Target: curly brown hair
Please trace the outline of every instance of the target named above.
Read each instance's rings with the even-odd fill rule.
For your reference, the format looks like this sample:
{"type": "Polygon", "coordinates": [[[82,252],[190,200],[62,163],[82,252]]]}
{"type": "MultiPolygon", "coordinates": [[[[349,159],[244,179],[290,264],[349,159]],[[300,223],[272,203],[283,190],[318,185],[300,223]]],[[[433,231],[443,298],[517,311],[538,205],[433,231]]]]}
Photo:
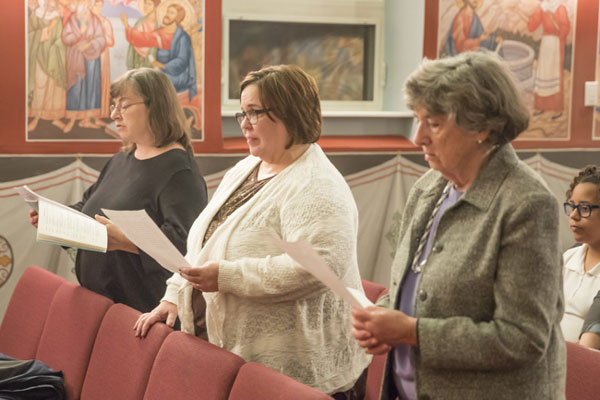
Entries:
{"type": "Polygon", "coordinates": [[[580,171],[578,175],[572,181],[569,188],[566,193],[567,201],[571,198],[574,189],[578,184],[583,183],[591,183],[596,185],[597,189],[597,200],[600,200],[600,169],[595,165],[588,165],[580,171]]]}

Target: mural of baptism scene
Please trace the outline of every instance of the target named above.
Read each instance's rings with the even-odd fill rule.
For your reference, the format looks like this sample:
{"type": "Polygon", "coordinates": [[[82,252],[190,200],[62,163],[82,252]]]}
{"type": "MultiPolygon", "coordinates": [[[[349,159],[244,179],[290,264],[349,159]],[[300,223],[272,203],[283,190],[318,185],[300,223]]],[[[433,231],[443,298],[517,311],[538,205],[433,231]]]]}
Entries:
{"type": "Polygon", "coordinates": [[[530,109],[532,116],[529,129],[520,136],[518,140],[569,140],[573,53],[573,45],[575,26],[576,0],[439,0],[439,7],[437,53],[439,57],[458,54],[465,51],[482,48],[497,52],[506,62],[515,75],[522,90],[524,100],[530,109]]]}
{"type": "Polygon", "coordinates": [[[110,116],[110,83],[129,69],[148,67],[162,70],[173,82],[195,139],[203,139],[202,97],[203,87],[203,0],[26,0],[27,26],[27,110],[26,141],[55,141],[116,140],[118,135],[110,116]]]}

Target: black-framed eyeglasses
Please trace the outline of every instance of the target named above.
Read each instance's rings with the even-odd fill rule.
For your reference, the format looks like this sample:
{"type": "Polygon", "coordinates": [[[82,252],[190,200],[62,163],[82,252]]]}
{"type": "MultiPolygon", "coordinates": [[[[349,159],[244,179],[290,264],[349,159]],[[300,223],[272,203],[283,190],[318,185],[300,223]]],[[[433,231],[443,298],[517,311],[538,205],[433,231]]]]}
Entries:
{"type": "Polygon", "coordinates": [[[592,205],[584,203],[576,204],[572,202],[564,202],[564,212],[569,217],[576,208],[579,218],[586,218],[590,217],[593,210],[594,209],[600,208],[600,206],[596,205],[592,205]]]}
{"type": "Polygon", "coordinates": [[[118,114],[123,115],[128,108],[134,105],[145,103],[144,101],[138,101],[140,102],[135,102],[124,105],[122,104],[114,105],[110,105],[109,109],[111,114],[116,111],[118,114]]]}
{"type": "Polygon", "coordinates": [[[266,113],[271,110],[266,108],[264,109],[253,110],[249,110],[246,112],[240,112],[235,114],[235,116],[237,120],[240,125],[243,123],[244,118],[248,118],[246,119],[251,123],[249,124],[255,125],[258,121],[258,115],[265,113],[266,113]]]}

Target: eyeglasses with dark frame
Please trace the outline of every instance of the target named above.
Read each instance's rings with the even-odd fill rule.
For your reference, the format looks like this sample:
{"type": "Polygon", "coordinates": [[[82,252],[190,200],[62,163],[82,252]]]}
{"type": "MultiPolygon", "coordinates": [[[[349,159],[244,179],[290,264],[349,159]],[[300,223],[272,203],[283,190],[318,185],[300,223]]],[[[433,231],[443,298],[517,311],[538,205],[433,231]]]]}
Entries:
{"type": "Polygon", "coordinates": [[[110,105],[109,109],[111,114],[116,111],[118,114],[123,115],[129,107],[130,107],[134,105],[145,103],[144,101],[138,101],[140,102],[135,102],[124,105],[120,104],[116,105],[110,105]]]}
{"type": "Polygon", "coordinates": [[[569,217],[576,208],[579,218],[589,218],[594,208],[595,209],[600,208],[600,206],[596,205],[592,205],[584,203],[576,204],[572,202],[564,202],[564,212],[569,217]]]}
{"type": "Polygon", "coordinates": [[[247,118],[250,123],[250,124],[255,125],[258,121],[258,115],[269,112],[271,110],[267,108],[263,109],[251,110],[249,110],[246,112],[240,112],[235,114],[235,116],[237,120],[240,125],[243,123],[244,118],[247,118]]]}

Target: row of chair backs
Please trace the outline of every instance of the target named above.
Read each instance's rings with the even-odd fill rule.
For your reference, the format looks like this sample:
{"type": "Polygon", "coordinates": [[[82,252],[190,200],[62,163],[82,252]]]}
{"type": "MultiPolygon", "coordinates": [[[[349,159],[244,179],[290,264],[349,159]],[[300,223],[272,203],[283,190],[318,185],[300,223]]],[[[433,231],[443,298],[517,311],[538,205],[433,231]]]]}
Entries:
{"type": "MultiPolygon", "coordinates": [[[[330,397],[260,364],[251,362],[246,363],[236,355],[193,336],[174,331],[164,324],[155,324],[144,339],[135,338],[132,328],[140,313],[125,305],[117,304],[39,267],[29,267],[23,274],[12,295],[0,329],[0,352],[19,359],[38,359],[64,373],[68,399],[102,399],[129,400],[142,399],[155,400],[168,398],[173,400],[190,398],[234,400],[251,399],[326,399],[330,397]]],[[[595,375],[600,368],[600,352],[588,349],[573,343],[567,343],[567,367],[566,400],[597,399],[600,392],[600,382],[595,375]]],[[[368,372],[366,400],[378,398],[386,356],[375,356],[368,372]]],[[[363,280],[363,287],[368,298],[374,302],[388,291],[385,287],[363,280]]]]}
{"type": "Polygon", "coordinates": [[[237,400],[253,398],[268,399],[294,398],[312,400],[332,398],[258,363],[245,363],[243,359],[232,353],[193,336],[172,329],[161,323],[153,325],[146,338],[135,338],[132,327],[141,313],[125,305],[115,304],[108,299],[81,287],[38,267],[29,267],[22,276],[12,296],[0,329],[0,351],[13,357],[23,359],[35,358],[64,373],[68,399],[98,400],[110,398],[114,400],[157,399],[208,399],[237,400]]]}
{"type": "Polygon", "coordinates": [[[54,369],[63,371],[67,396],[70,400],[80,398],[81,390],[98,330],[107,311],[114,304],[111,300],[83,288],[42,268],[32,266],[25,270],[14,291],[6,311],[0,330],[0,352],[19,359],[39,359],[54,369]]]}

